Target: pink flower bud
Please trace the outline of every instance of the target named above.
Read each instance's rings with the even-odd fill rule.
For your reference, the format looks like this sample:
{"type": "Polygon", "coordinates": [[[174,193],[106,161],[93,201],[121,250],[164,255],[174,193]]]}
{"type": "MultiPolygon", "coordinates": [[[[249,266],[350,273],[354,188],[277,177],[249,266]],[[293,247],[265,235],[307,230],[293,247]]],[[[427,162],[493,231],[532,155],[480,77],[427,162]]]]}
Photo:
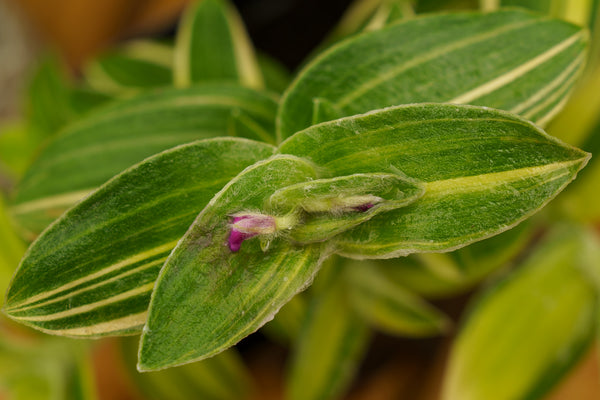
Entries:
{"type": "Polygon", "coordinates": [[[255,213],[246,213],[233,215],[232,228],[228,241],[229,249],[233,252],[239,251],[243,241],[258,235],[266,235],[275,233],[277,230],[276,219],[272,216],[255,213]]]}

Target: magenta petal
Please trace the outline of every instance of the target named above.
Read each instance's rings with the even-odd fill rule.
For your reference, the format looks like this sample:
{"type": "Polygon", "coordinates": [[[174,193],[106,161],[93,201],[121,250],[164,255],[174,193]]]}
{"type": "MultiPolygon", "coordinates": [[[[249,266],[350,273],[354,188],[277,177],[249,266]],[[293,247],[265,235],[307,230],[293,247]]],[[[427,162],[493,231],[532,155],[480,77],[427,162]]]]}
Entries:
{"type": "Polygon", "coordinates": [[[233,219],[232,223],[235,223],[245,219],[247,219],[251,217],[247,215],[243,215],[241,216],[234,216],[233,219]]]}
{"type": "Polygon", "coordinates": [[[242,242],[245,240],[254,236],[256,236],[256,234],[249,234],[243,233],[235,229],[232,229],[228,241],[229,248],[232,252],[236,252],[240,250],[242,242]]]}

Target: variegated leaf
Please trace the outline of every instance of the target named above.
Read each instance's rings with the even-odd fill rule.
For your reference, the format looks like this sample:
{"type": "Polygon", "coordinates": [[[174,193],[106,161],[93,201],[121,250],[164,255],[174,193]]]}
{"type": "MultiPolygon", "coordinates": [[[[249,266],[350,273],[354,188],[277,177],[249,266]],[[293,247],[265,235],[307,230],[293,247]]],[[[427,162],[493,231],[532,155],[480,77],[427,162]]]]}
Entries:
{"type": "Polygon", "coordinates": [[[235,231],[235,216],[261,210],[266,200],[276,189],[314,178],[315,174],[312,164],[292,156],[284,155],[256,163],[228,183],[199,215],[184,237],[179,242],[162,269],[153,294],[147,322],[142,335],[138,368],[143,371],[165,368],[203,359],[216,354],[233,345],[272,319],[275,313],[297,293],[310,284],[321,263],[323,244],[296,246],[284,239],[285,232],[273,232],[270,225],[263,225],[264,218],[257,220],[266,233],[245,240],[237,250],[231,246],[235,231]]]}
{"type": "Polygon", "coordinates": [[[31,240],[67,209],[116,174],[147,157],[177,145],[209,137],[232,135],[269,141],[273,131],[276,102],[270,95],[237,86],[225,85],[204,85],[186,89],[158,90],[113,103],[100,111],[78,121],[64,130],[42,150],[19,184],[11,211],[20,225],[31,240]]]}
{"type": "Polygon", "coordinates": [[[314,98],[326,99],[343,117],[389,106],[425,102],[444,102],[482,105],[510,111],[542,125],[546,124],[562,107],[584,63],[587,40],[587,32],[569,23],[542,17],[518,10],[508,10],[489,14],[469,13],[442,14],[417,18],[347,40],[321,55],[302,70],[285,94],[278,115],[278,136],[283,139],[311,125],[314,98]]]}
{"type": "Polygon", "coordinates": [[[333,177],[359,173],[393,173],[397,171],[424,182],[425,194],[413,204],[377,216],[351,230],[342,233],[333,239],[340,254],[356,258],[388,258],[417,252],[448,251],[505,231],[536,212],[567,185],[587,162],[590,155],[550,137],[533,124],[508,113],[481,107],[434,104],[423,104],[395,107],[317,125],[295,134],[280,146],[280,152],[307,158],[333,177]]]}
{"type": "Polygon", "coordinates": [[[194,83],[205,82],[225,81],[236,82],[245,86],[259,88],[263,87],[263,80],[252,45],[243,25],[241,18],[228,0],[197,0],[191,3],[183,18],[182,22],[177,34],[175,53],[175,62],[174,79],[177,86],[187,86],[194,83]]]}
{"type": "Polygon", "coordinates": [[[24,257],[8,291],[5,312],[13,319],[52,334],[72,336],[100,336],[138,332],[146,319],[146,313],[151,294],[160,269],[169,254],[196,216],[214,195],[232,178],[247,166],[272,154],[275,149],[268,145],[243,139],[220,138],[203,140],[169,150],[152,157],[118,175],[66,213],[33,243],[24,257]]]}

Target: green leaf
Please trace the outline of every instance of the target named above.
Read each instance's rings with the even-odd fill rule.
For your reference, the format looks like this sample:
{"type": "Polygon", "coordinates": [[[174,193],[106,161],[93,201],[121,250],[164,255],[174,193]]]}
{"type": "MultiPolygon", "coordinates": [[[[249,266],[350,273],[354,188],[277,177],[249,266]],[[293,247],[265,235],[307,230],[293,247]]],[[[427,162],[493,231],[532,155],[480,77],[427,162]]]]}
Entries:
{"type": "Polygon", "coordinates": [[[103,54],[89,64],[85,70],[85,78],[89,85],[99,91],[118,94],[126,90],[156,87],[172,85],[173,51],[171,46],[156,42],[145,40],[140,40],[131,42],[119,48],[103,54]]]}
{"type": "Polygon", "coordinates": [[[444,332],[449,328],[450,320],[442,313],[402,286],[397,281],[389,280],[376,264],[369,263],[363,263],[353,262],[346,266],[345,271],[349,278],[350,284],[348,290],[350,299],[355,309],[365,321],[368,321],[371,326],[388,334],[403,336],[420,337],[434,336],[444,332]]]}
{"type": "Polygon", "coordinates": [[[275,315],[273,320],[269,322],[261,328],[261,332],[265,334],[271,339],[284,344],[288,344],[296,340],[299,334],[301,327],[301,321],[303,320],[307,307],[307,302],[301,294],[294,297],[280,309],[280,311],[275,315]]]}
{"type": "Polygon", "coordinates": [[[152,400],[179,400],[200,399],[223,400],[240,400],[248,398],[252,393],[252,384],[249,374],[239,354],[233,348],[201,362],[186,365],[166,370],[141,374],[136,370],[138,337],[134,338],[123,338],[122,346],[124,359],[128,373],[143,394],[145,399],[152,400]]]}
{"type": "Polygon", "coordinates": [[[266,89],[271,90],[277,93],[282,93],[289,85],[292,79],[290,71],[282,64],[277,60],[264,53],[257,53],[257,61],[264,79],[264,84],[266,89]]]}
{"type": "Polygon", "coordinates": [[[515,273],[488,290],[480,297],[460,332],[452,350],[445,382],[443,399],[459,399],[463,400],[540,399],[572,367],[593,341],[595,326],[597,297],[593,284],[584,272],[585,265],[589,260],[581,256],[584,245],[583,233],[575,229],[564,229],[556,231],[542,243],[515,273]]]}
{"type": "Polygon", "coordinates": [[[257,127],[254,131],[247,129],[234,132],[255,138],[256,129],[272,133],[276,103],[270,95],[237,86],[221,85],[204,85],[186,89],[173,89],[153,91],[114,103],[70,126],[45,147],[31,166],[20,183],[11,210],[17,222],[33,237],[68,208],[96,188],[118,173],[149,156],[177,145],[199,139],[225,135],[230,129],[233,115],[242,115],[257,127]]]}
{"type": "Polygon", "coordinates": [[[13,179],[18,178],[25,172],[31,161],[40,143],[45,139],[44,135],[40,132],[31,128],[25,121],[15,121],[13,122],[4,122],[0,127],[0,171],[4,172],[13,179]]]}
{"type": "Polygon", "coordinates": [[[532,232],[530,221],[525,221],[517,226],[498,235],[470,245],[450,253],[428,253],[412,255],[396,259],[377,261],[378,265],[389,280],[401,285],[420,295],[429,298],[440,298],[454,295],[467,289],[480,281],[491,273],[506,265],[528,246],[532,232]]]}
{"type": "Polygon", "coordinates": [[[43,138],[56,133],[68,123],[83,114],[110,100],[110,96],[95,91],[88,88],[80,87],[70,80],[65,67],[54,55],[47,55],[39,63],[29,84],[27,100],[27,115],[29,135],[35,138],[39,137],[43,138]]]}
{"type": "Polygon", "coordinates": [[[306,183],[300,183],[277,190],[268,200],[269,209],[276,214],[287,214],[300,208],[298,217],[301,221],[298,225],[290,230],[289,237],[296,242],[307,243],[326,240],[342,232],[352,228],[384,212],[403,207],[414,202],[422,196],[424,192],[423,186],[417,181],[394,174],[356,174],[337,178],[312,180],[306,183]]]}
{"type": "Polygon", "coordinates": [[[500,0],[498,5],[502,7],[522,7],[547,15],[565,20],[581,26],[587,26],[591,19],[591,15],[593,8],[593,4],[594,0],[575,1],[569,0],[500,0]]]}
{"type": "Polygon", "coordinates": [[[97,400],[98,398],[94,380],[93,361],[91,358],[90,350],[86,351],[81,351],[74,355],[75,357],[74,364],[67,368],[66,379],[66,394],[65,398],[75,400],[97,400]]]}
{"type": "Polygon", "coordinates": [[[89,370],[89,355],[85,343],[69,342],[52,338],[25,337],[16,335],[4,326],[0,328],[0,384],[1,392],[4,398],[18,400],[46,400],[69,399],[96,400],[95,396],[90,389],[92,377],[89,370]]]}
{"type": "MultiPolygon", "coordinates": [[[[19,262],[19,261],[25,252],[25,246],[14,230],[7,214],[4,201],[0,196],[0,243],[2,243],[2,250],[0,253],[0,293],[4,293],[19,262]]],[[[3,297],[0,301],[0,305],[3,301],[3,297]]]]}
{"type": "Polygon", "coordinates": [[[328,274],[329,279],[312,299],[295,346],[287,379],[287,399],[294,400],[334,399],[340,397],[350,384],[360,362],[365,354],[370,337],[368,327],[354,311],[347,295],[348,288],[343,279],[338,278],[343,269],[334,265],[327,268],[336,268],[335,272],[328,274]]]}
{"type": "Polygon", "coordinates": [[[518,10],[511,10],[488,14],[470,13],[443,14],[417,18],[347,40],[323,54],[303,69],[284,95],[278,115],[278,135],[282,140],[312,124],[313,98],[326,99],[346,116],[394,105],[424,102],[445,102],[481,105],[512,111],[543,126],[560,110],[584,63],[587,34],[580,28],[564,22],[540,17],[518,10]]]}
{"type": "Polygon", "coordinates": [[[59,60],[57,56],[51,55],[47,55],[39,61],[28,88],[27,105],[28,120],[33,128],[41,132],[44,136],[56,133],[62,127],[72,118],[72,111],[69,104],[69,99],[70,83],[67,76],[66,68],[59,60]]]}
{"type": "Polygon", "coordinates": [[[416,252],[448,251],[502,232],[530,216],[542,207],[571,181],[591,156],[550,137],[531,123],[511,114],[482,107],[433,104],[423,104],[395,107],[317,125],[296,134],[281,145],[280,152],[307,158],[333,177],[359,173],[393,173],[399,171],[424,183],[426,193],[415,203],[377,216],[353,229],[334,237],[338,253],[355,258],[388,258],[416,252]]]}
{"type": "Polygon", "coordinates": [[[272,154],[274,150],[270,145],[234,138],[220,138],[204,140],[177,147],[152,157],[118,175],[61,217],[32,244],[21,263],[8,292],[5,312],[13,319],[49,333],[70,336],[98,336],[137,332],[146,321],[146,312],[155,280],[164,261],[196,216],[221,188],[247,166],[272,154]]]}
{"type": "Polygon", "coordinates": [[[234,232],[230,223],[232,216],[243,211],[261,210],[266,200],[276,189],[316,177],[311,164],[292,156],[278,156],[271,159],[254,164],[227,184],[209,203],[174,249],[161,271],[152,298],[148,318],[141,341],[139,369],[143,371],[165,368],[207,358],[228,348],[272,319],[275,313],[297,293],[310,284],[319,267],[322,255],[322,246],[318,244],[298,247],[279,237],[255,237],[244,242],[238,252],[232,251],[227,244],[234,232]]]}
{"type": "Polygon", "coordinates": [[[409,0],[354,0],[350,5],[334,29],[328,35],[319,48],[323,49],[345,38],[364,31],[370,31],[379,29],[386,25],[406,17],[411,17],[415,15],[409,0]]]}
{"type": "Polygon", "coordinates": [[[232,5],[226,0],[199,0],[192,3],[184,16],[176,38],[174,79],[177,86],[187,86],[194,83],[203,82],[228,81],[237,82],[245,86],[259,88],[263,87],[263,80],[253,48],[240,17],[232,5]]]}

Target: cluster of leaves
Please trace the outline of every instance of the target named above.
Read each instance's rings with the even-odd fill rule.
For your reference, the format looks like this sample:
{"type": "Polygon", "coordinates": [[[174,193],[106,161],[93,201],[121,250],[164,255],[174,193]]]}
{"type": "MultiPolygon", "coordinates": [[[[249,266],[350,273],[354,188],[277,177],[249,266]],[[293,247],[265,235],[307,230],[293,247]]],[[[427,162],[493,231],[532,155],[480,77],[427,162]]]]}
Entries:
{"type": "Polygon", "coordinates": [[[423,299],[448,296],[466,290],[523,253],[533,235],[552,226],[548,221],[568,217],[581,223],[555,226],[514,271],[491,284],[476,300],[455,342],[444,386],[444,399],[488,399],[541,398],[592,344],[597,325],[600,276],[600,249],[594,233],[584,226],[600,212],[586,193],[599,168],[595,163],[548,217],[520,225],[564,189],[591,158],[589,154],[553,138],[541,130],[553,121],[561,138],[593,152],[598,144],[595,119],[579,129],[560,119],[569,118],[569,107],[558,117],[578,79],[598,80],[595,68],[583,75],[589,38],[587,30],[564,21],[517,9],[418,15],[406,1],[360,1],[292,81],[278,64],[254,51],[236,11],[223,0],[202,0],[190,6],[183,19],[174,45],[136,41],[98,59],[85,71],[86,88],[68,88],[44,65],[33,88],[35,102],[51,102],[50,106],[31,105],[34,137],[52,135],[26,167],[21,159],[6,163],[20,180],[8,207],[22,237],[32,241],[8,289],[4,310],[10,318],[50,334],[84,338],[141,333],[138,370],[153,371],[210,358],[202,363],[157,373],[153,379],[139,378],[156,398],[174,373],[208,375],[224,370],[217,382],[239,382],[193,389],[218,398],[237,398],[247,385],[236,354],[229,348],[259,328],[293,344],[288,391],[290,399],[333,398],[343,393],[367,348],[372,328],[394,335],[417,337],[438,335],[450,329],[450,319],[423,299]],[[307,295],[296,295],[310,285],[319,270],[323,270],[307,295]]]}

